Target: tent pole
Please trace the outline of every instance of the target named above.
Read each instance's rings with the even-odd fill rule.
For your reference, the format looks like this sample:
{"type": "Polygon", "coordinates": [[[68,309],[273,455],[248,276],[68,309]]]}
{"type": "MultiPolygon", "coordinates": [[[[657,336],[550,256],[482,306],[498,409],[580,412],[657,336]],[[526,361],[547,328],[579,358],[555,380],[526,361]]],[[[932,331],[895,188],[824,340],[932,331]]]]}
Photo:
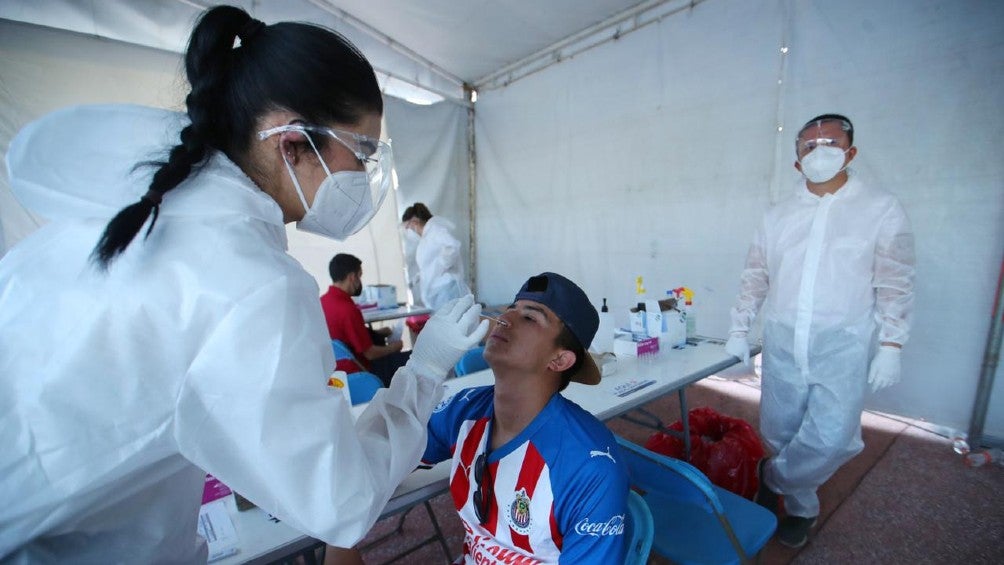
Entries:
{"type": "Polygon", "coordinates": [[[995,378],[995,372],[999,362],[1002,339],[1002,328],[1004,328],[1004,260],[1002,260],[996,295],[992,312],[991,326],[988,332],[987,343],[984,356],[967,439],[971,449],[979,449],[983,440],[983,431],[990,399],[995,378]]]}
{"type": "Polygon", "coordinates": [[[464,93],[467,104],[467,142],[468,164],[468,204],[469,226],[469,263],[468,276],[472,292],[477,297],[477,264],[476,260],[477,254],[476,227],[476,202],[477,198],[476,183],[477,177],[475,135],[475,112],[476,92],[471,84],[464,84],[464,93]]]}

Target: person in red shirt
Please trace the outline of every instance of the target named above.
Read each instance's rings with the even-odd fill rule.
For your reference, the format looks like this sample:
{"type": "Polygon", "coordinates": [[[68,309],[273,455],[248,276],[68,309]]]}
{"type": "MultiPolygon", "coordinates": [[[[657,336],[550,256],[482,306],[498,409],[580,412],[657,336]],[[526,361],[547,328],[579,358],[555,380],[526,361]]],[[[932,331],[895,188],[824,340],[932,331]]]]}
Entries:
{"type": "Polygon", "coordinates": [[[335,369],[351,373],[368,370],[376,375],[388,386],[393,375],[408,359],[410,352],[402,352],[403,342],[399,340],[382,344],[374,343],[374,337],[386,339],[390,332],[373,331],[366,326],[361,312],[351,297],[360,295],[362,291],[362,261],[351,254],[336,254],[329,264],[329,273],[333,282],[328,291],[320,299],[331,339],[341,340],[352,352],[355,359],[338,359],[335,369]]]}

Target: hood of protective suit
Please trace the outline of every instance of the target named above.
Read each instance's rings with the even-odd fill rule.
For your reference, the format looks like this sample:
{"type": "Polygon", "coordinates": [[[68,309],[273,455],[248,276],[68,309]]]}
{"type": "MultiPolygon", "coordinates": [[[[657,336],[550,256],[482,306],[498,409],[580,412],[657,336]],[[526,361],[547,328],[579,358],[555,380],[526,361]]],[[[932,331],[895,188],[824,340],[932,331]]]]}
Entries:
{"type": "MultiPolygon", "coordinates": [[[[156,167],[141,163],[166,161],[170,149],[180,141],[180,130],[188,124],[188,118],[182,113],[133,105],[90,105],[69,107],[49,114],[25,126],[12,140],[6,159],[12,192],[22,205],[45,219],[103,217],[111,217],[124,207],[136,202],[146,191],[156,167]]],[[[208,159],[222,164],[224,168],[237,170],[241,183],[216,183],[196,191],[186,190],[187,180],[168,193],[159,211],[163,215],[198,212],[206,215],[234,213],[213,204],[220,201],[218,191],[237,187],[257,193],[257,198],[246,199],[250,205],[240,212],[282,226],[281,209],[221,153],[217,152],[208,159]]]]}
{"type": "Polygon", "coordinates": [[[434,216],[428,220],[423,229],[423,236],[424,238],[430,228],[435,233],[444,230],[451,233],[455,230],[455,224],[446,218],[439,216],[434,216]]]}

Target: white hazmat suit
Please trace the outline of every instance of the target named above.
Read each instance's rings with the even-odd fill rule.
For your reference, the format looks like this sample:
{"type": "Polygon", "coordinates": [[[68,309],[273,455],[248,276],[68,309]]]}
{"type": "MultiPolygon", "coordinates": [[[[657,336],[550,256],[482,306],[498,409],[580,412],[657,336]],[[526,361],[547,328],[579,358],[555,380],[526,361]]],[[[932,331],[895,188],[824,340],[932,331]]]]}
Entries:
{"type": "Polygon", "coordinates": [[[460,255],[460,243],[452,233],[454,226],[448,219],[433,215],[426,223],[416,250],[415,260],[419,268],[419,284],[422,301],[426,306],[435,310],[451,300],[470,293],[470,289],[466,283],[463,262],[460,255]]]}
{"type": "Polygon", "coordinates": [[[198,172],[166,195],[156,226],[145,240],[145,228],[105,274],[88,259],[109,218],[146,192],[153,169],[135,164],[163,157],[185,122],[181,114],[132,106],[93,106],[61,110],[27,126],[13,141],[7,158],[12,187],[22,204],[51,221],[11,250],[0,262],[0,535],[0,562],[205,563],[207,548],[195,530],[206,471],[299,531],[336,545],[351,546],[369,530],[399,482],[414,469],[425,446],[426,422],[441,394],[439,366],[416,362],[404,367],[355,422],[343,396],[325,385],[335,363],[314,280],[286,251],[286,233],[281,208],[219,152],[198,172]]]}
{"type": "Polygon", "coordinates": [[[860,422],[871,354],[879,342],[906,343],[913,300],[914,252],[912,231],[904,210],[894,195],[863,183],[850,169],[848,181],[837,192],[819,197],[809,191],[803,179],[794,195],[768,210],[750,248],[742,276],[738,303],[731,311],[731,335],[745,336],[765,299],[763,315],[763,372],[760,431],[773,453],[762,478],[773,492],[784,495],[786,512],[792,516],[813,517],[820,513],[816,490],[843,464],[861,451],[860,422]]]}

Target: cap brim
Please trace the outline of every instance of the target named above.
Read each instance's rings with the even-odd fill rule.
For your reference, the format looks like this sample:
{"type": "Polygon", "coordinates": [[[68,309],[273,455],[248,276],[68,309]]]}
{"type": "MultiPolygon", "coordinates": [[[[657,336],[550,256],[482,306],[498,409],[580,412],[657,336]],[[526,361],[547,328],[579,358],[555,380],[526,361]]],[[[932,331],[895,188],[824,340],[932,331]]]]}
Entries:
{"type": "Polygon", "coordinates": [[[592,353],[588,351],[586,357],[581,367],[571,379],[571,381],[589,385],[595,385],[600,383],[601,379],[601,372],[592,353]]]}

